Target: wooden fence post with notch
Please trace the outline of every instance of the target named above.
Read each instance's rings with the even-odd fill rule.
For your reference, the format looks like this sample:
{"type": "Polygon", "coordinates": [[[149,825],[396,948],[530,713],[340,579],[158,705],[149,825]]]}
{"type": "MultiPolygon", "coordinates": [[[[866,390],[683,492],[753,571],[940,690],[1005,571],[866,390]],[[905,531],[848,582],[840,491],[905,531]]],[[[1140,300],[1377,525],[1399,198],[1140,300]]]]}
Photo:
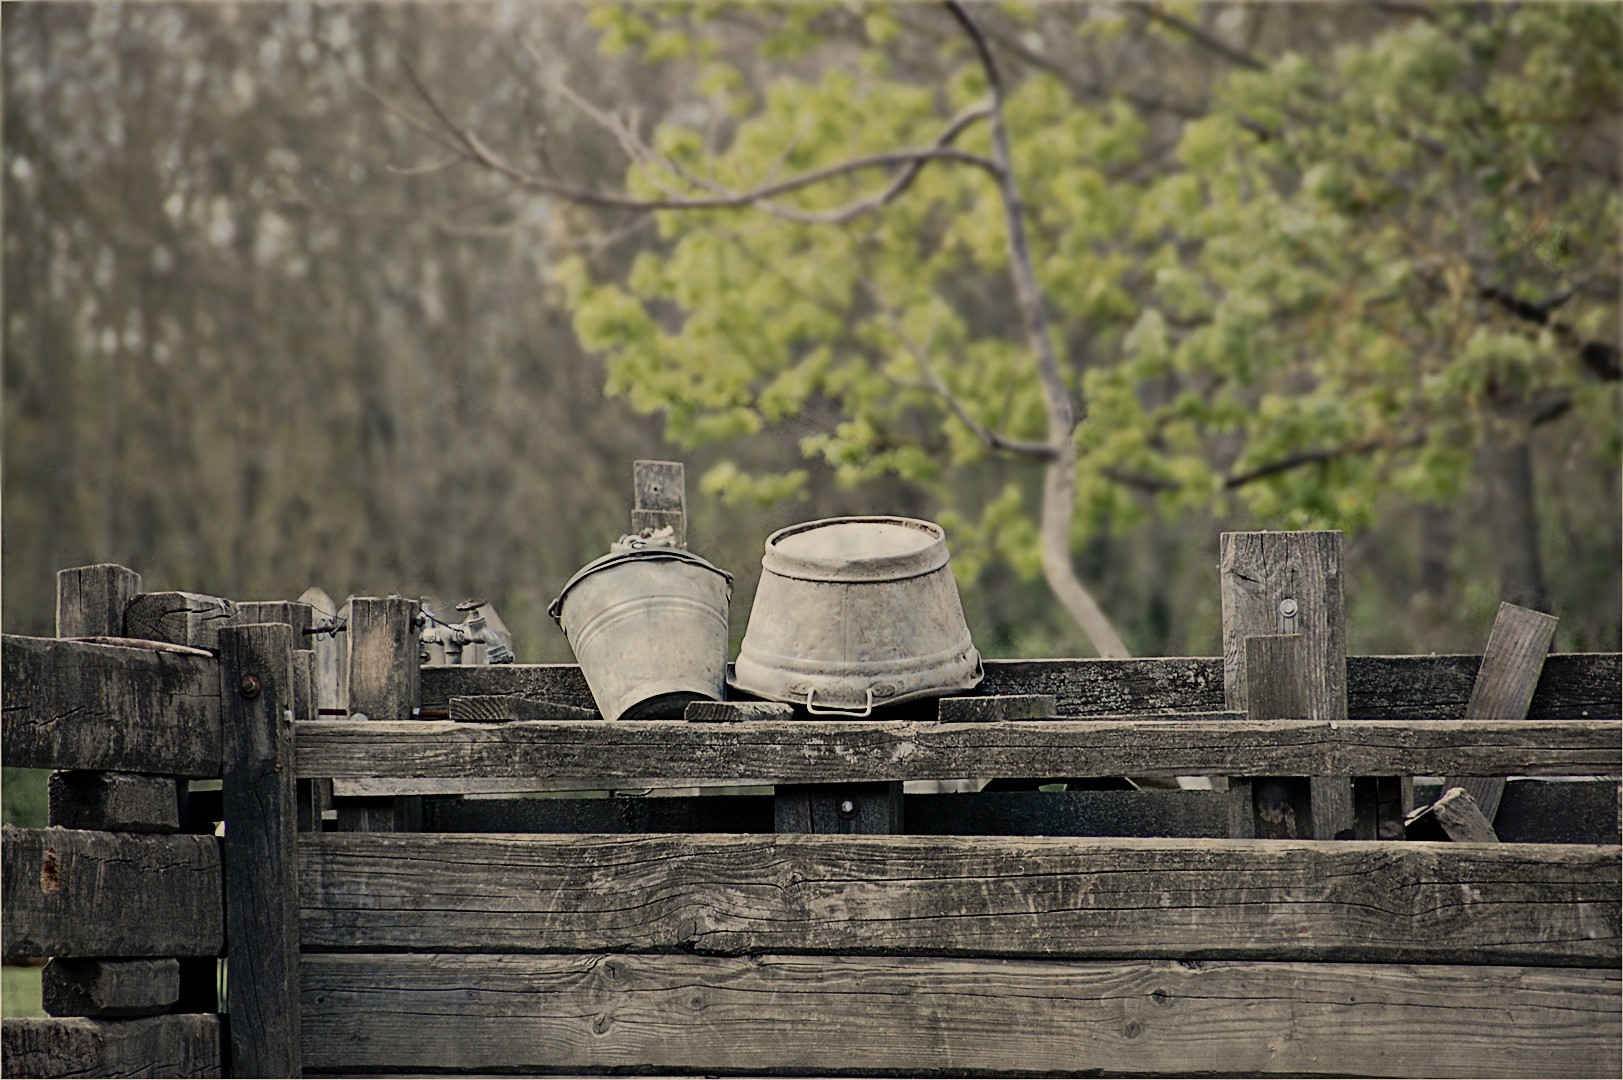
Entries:
{"type": "Polygon", "coordinates": [[[296,1077],[300,1075],[298,955],[299,936],[293,707],[294,675],[292,628],[285,624],[250,624],[219,629],[221,706],[224,731],[222,806],[225,817],[225,880],[227,927],[227,997],[232,1074],[241,1076],[296,1077]]]}
{"type": "MultiPolygon", "coordinates": [[[[1303,716],[1293,718],[1338,722],[1347,719],[1346,652],[1342,582],[1342,533],[1333,531],[1221,533],[1220,541],[1220,585],[1222,609],[1225,704],[1229,710],[1248,712],[1247,638],[1260,635],[1298,635],[1303,637],[1299,676],[1305,696],[1303,716]]],[[[1315,839],[1352,838],[1354,826],[1350,781],[1347,777],[1310,777],[1315,839]]],[[[1271,799],[1282,790],[1273,785],[1263,786],[1242,781],[1232,783],[1232,835],[1253,835],[1249,828],[1262,828],[1262,817],[1282,818],[1289,807],[1266,807],[1258,800],[1266,789],[1271,799]],[[1252,799],[1256,817],[1245,812],[1246,799],[1252,799]]]]}
{"type": "Polygon", "coordinates": [[[685,468],[682,462],[645,460],[638,460],[633,463],[634,499],[631,520],[632,532],[654,531],[668,526],[674,529],[676,547],[687,548],[687,527],[685,505],[685,468]]]}

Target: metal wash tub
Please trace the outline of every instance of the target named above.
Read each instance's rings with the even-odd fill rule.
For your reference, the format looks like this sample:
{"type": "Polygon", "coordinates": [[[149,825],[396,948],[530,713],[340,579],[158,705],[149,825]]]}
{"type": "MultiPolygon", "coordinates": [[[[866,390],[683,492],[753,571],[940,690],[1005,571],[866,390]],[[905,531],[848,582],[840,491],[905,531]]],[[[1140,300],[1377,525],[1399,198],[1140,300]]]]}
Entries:
{"type": "Polygon", "coordinates": [[[766,540],[762,576],[731,682],[735,687],[755,696],[803,705],[809,712],[866,715],[879,706],[971,688],[983,679],[982,661],[970,638],[955,582],[951,576],[943,529],[931,521],[885,516],[824,519],[780,529],[766,540]]]}

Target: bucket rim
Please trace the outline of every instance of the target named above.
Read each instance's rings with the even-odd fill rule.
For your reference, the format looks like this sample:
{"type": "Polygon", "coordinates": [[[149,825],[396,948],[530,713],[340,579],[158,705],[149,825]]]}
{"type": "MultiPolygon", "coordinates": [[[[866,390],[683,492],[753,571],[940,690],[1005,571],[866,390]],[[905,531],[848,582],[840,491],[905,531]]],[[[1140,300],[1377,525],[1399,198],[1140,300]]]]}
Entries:
{"type": "Polygon", "coordinates": [[[724,578],[730,598],[734,582],[733,576],[702,557],[684,549],[671,547],[650,547],[618,552],[610,552],[591,561],[575,572],[548,608],[548,614],[561,625],[561,618],[564,601],[571,590],[587,577],[598,572],[626,562],[645,560],[675,561],[692,564],[715,573],[724,578]]]}
{"type": "Polygon", "coordinates": [[[852,515],[832,517],[794,524],[775,531],[765,540],[762,569],[781,577],[809,581],[843,583],[875,582],[901,580],[932,573],[947,565],[949,560],[943,527],[931,521],[898,515],[852,515]],[[913,551],[868,557],[828,557],[784,551],[781,545],[783,540],[822,528],[848,524],[870,524],[894,526],[923,532],[931,538],[930,543],[913,551]]]}

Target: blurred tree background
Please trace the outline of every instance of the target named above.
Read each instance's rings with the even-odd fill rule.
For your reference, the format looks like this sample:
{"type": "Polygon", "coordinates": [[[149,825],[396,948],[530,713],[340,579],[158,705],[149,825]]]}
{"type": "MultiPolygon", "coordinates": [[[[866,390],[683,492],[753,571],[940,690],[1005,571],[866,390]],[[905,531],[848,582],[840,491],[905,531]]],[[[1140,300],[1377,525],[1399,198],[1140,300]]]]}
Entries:
{"type": "MultiPolygon", "coordinates": [[[[51,634],[56,568],[112,560],[142,571],[146,585],[247,599],[382,593],[488,598],[506,619],[523,663],[570,659],[544,610],[565,580],[627,525],[633,458],[686,459],[693,547],[738,575],[733,642],[742,634],[766,533],[790,522],[852,511],[913,513],[946,522],[974,639],[987,656],[1091,654],[1043,581],[1037,531],[1042,469],[983,438],[1041,439],[1044,404],[1013,291],[995,185],[976,166],[933,161],[887,205],[838,225],[792,221],[885,189],[896,173],[870,169],[727,212],[592,207],[547,188],[687,199],[749,188],[863,154],[925,146],[989,91],[969,38],[937,5],[65,4],[8,6],[4,23],[4,629],[51,634]],[[470,131],[508,176],[425,134],[470,131]]],[[[1226,528],[1346,528],[1353,652],[1479,651],[1501,597],[1559,615],[1558,650],[1619,648],[1620,9],[1612,5],[1055,4],[970,6],[1003,70],[1012,164],[1065,387],[1079,409],[1073,563],[1136,655],[1217,653],[1216,533],[1226,528]]],[[[993,152],[983,120],[954,136],[966,155],[993,152]]]]}

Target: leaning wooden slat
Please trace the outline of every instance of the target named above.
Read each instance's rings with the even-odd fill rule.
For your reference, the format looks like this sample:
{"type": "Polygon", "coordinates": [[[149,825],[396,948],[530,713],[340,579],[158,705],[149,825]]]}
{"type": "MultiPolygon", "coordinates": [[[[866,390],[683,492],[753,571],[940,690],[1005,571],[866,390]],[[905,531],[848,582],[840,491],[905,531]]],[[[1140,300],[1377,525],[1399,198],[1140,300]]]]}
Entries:
{"type": "Polygon", "coordinates": [[[131,1020],[5,1018],[3,1026],[3,1073],[15,1077],[216,1077],[222,1075],[221,1016],[202,1014],[182,1014],[131,1020]]]}
{"type": "Polygon", "coordinates": [[[300,842],[301,935],[306,949],[531,951],[878,952],[1132,958],[1157,957],[1609,965],[1619,962],[1619,848],[1614,847],[1216,841],[1129,839],[776,835],[368,836],[305,833],[300,842]]]}
{"type": "MultiPolygon", "coordinates": [[[[1048,694],[1055,697],[1060,716],[1086,716],[1213,711],[1225,709],[1221,657],[1202,658],[987,660],[982,692],[988,694],[1048,694]]],[[[1481,655],[1437,656],[1349,656],[1346,661],[1349,717],[1405,720],[1463,719],[1481,655]]],[[[424,667],[421,674],[424,707],[446,708],[452,695],[523,695],[589,708],[595,704],[576,665],[516,665],[424,667]]],[[[1531,719],[1578,719],[1618,715],[1620,653],[1552,654],[1547,661],[1528,714],[1531,719]]]]}
{"type": "Polygon", "coordinates": [[[4,956],[129,957],[217,956],[223,942],[222,871],[218,839],[211,836],[153,836],[105,833],[57,828],[25,829],[4,826],[3,872],[5,901],[4,956]]]}
{"type": "Polygon", "coordinates": [[[707,724],[676,721],[598,722],[571,721],[488,724],[316,721],[295,725],[301,776],[342,778],[478,777],[537,781],[573,778],[616,787],[649,786],[642,781],[693,778],[738,784],[825,783],[951,778],[966,775],[1011,777],[1157,775],[1214,772],[1241,776],[1406,773],[1435,776],[1445,773],[1566,775],[1611,772],[1623,750],[1623,729],[1614,721],[1505,722],[1488,725],[1451,720],[1418,726],[1400,721],[1355,721],[1334,725],[1304,721],[1191,720],[1183,721],[1116,719],[994,722],[952,725],[826,721],[707,724]]]}
{"type": "Polygon", "coordinates": [[[1616,971],[1175,962],[1091,963],[879,957],[503,956],[359,956],[308,957],[303,970],[305,1056],[314,1068],[376,1070],[701,1072],[942,1075],[1075,1075],[1122,1072],[1179,1075],[1331,1075],[1461,1077],[1614,1076],[1619,1067],[1619,976],[1616,971]]]}
{"type": "Polygon", "coordinates": [[[7,765],[38,768],[109,770],[197,777],[218,777],[220,757],[219,701],[215,663],[207,656],[8,635],[3,638],[3,754],[7,765]]]}

